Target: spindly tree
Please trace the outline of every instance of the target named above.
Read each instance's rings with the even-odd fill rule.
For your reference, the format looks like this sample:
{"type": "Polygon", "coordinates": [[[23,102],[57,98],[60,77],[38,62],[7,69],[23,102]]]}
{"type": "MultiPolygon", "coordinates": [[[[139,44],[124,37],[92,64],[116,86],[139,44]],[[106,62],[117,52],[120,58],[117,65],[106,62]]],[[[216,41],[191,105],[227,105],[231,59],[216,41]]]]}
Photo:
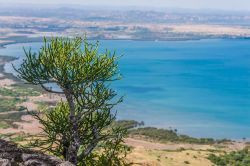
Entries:
{"type": "MultiPolygon", "coordinates": [[[[123,129],[116,126],[116,121],[114,124],[114,117],[106,110],[100,111],[102,112],[93,113],[88,116],[82,117],[79,122],[78,127],[79,136],[81,145],[78,154],[78,165],[81,166],[85,165],[92,166],[125,166],[129,165],[126,160],[126,156],[129,149],[123,142],[124,134],[126,134],[126,130],[123,129]],[[97,128],[99,134],[97,134],[91,129],[94,124],[97,128]]],[[[68,117],[70,113],[69,105],[65,102],[60,101],[56,107],[43,110],[41,114],[34,114],[35,118],[43,125],[43,133],[35,136],[31,143],[31,147],[39,147],[43,150],[54,154],[60,157],[66,158],[67,153],[67,149],[70,145],[71,131],[71,126],[68,117]]]]}
{"type": "Polygon", "coordinates": [[[20,67],[16,69],[21,79],[27,82],[36,85],[40,85],[46,92],[61,94],[65,95],[65,102],[61,101],[55,108],[46,113],[44,118],[37,115],[37,119],[43,124],[43,128],[46,135],[47,139],[43,139],[42,147],[46,150],[50,150],[59,156],[63,156],[68,161],[76,165],[80,162],[84,165],[90,160],[89,157],[97,158],[92,152],[103,144],[110,145],[110,143],[116,144],[121,142],[122,134],[121,130],[110,127],[115,118],[115,114],[112,108],[123,100],[120,98],[116,99],[117,93],[109,86],[112,82],[121,78],[118,67],[116,54],[106,50],[103,54],[98,52],[98,43],[92,44],[79,37],[73,39],[65,38],[52,38],[49,43],[45,38],[43,47],[36,54],[29,50],[25,50],[26,57],[20,67]],[[56,84],[58,88],[48,88],[56,84]]]}

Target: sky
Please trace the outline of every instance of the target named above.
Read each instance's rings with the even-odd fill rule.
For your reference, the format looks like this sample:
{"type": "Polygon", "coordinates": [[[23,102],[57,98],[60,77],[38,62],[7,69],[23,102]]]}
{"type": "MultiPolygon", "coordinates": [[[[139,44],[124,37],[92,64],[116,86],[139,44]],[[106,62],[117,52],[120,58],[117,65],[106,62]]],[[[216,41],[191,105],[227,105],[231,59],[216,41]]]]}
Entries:
{"type": "Polygon", "coordinates": [[[176,8],[197,9],[213,9],[218,10],[216,9],[229,10],[246,10],[250,11],[250,0],[0,0],[0,5],[3,4],[16,4],[20,3],[39,4],[57,4],[64,5],[68,4],[75,5],[77,4],[87,6],[85,5],[92,6],[125,6],[146,7],[153,7],[172,8],[176,8]]]}

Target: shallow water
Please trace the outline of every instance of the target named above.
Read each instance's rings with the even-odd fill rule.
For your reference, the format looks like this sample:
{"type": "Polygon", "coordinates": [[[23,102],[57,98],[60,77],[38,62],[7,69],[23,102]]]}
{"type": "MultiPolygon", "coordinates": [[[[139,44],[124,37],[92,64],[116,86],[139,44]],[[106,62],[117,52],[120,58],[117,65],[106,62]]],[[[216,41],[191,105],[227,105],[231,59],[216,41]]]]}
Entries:
{"type": "MultiPolygon", "coordinates": [[[[121,95],[125,95],[125,100],[123,104],[117,107],[119,119],[128,119],[143,120],[147,125],[165,128],[177,128],[179,132],[198,137],[228,138],[239,139],[245,137],[250,139],[250,40],[211,40],[189,41],[161,42],[145,41],[101,41],[101,49],[107,48],[111,50],[116,50],[119,55],[124,55],[120,60],[120,66],[124,79],[114,84],[114,86],[121,95]]],[[[6,46],[6,49],[0,49],[0,55],[8,55],[18,57],[24,57],[22,47],[38,50],[43,43],[20,43],[6,46]]],[[[5,66],[6,71],[12,72],[13,70],[10,64],[5,66]]],[[[13,62],[17,67],[21,60],[13,62]]]]}

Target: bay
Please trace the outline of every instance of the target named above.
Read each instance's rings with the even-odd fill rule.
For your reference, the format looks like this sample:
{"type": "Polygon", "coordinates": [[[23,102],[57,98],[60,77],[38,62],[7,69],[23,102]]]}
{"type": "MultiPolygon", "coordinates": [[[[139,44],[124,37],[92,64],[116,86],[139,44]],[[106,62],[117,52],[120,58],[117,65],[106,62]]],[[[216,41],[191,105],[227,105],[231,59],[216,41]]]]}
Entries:
{"type": "MultiPolygon", "coordinates": [[[[182,133],[197,137],[229,138],[233,139],[250,138],[250,40],[235,40],[215,39],[213,40],[181,41],[132,41],[110,40],[101,40],[100,53],[106,49],[116,51],[118,55],[123,55],[120,59],[119,67],[124,77],[121,81],[115,82],[113,87],[117,90],[120,95],[125,95],[125,99],[124,103],[117,107],[118,113],[118,119],[131,119],[145,122],[149,126],[153,126],[163,128],[173,128],[182,133]]],[[[43,43],[18,43],[16,44],[7,45],[5,49],[0,49],[0,55],[6,55],[20,58],[12,63],[17,67],[24,57],[23,48],[30,48],[35,51],[39,50],[43,43]]],[[[6,64],[5,71],[12,73],[13,71],[11,64],[6,64]]]]}

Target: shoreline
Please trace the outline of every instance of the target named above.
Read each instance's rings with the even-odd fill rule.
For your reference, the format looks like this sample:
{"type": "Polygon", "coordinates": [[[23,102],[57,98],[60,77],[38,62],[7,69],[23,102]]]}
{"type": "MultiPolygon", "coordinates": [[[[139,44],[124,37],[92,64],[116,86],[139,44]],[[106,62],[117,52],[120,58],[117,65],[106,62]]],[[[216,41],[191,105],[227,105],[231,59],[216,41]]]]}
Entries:
{"type": "MultiPolygon", "coordinates": [[[[178,42],[193,41],[210,40],[250,40],[250,37],[236,37],[232,36],[226,37],[201,37],[197,36],[197,38],[176,38],[161,40],[163,39],[135,39],[137,38],[131,39],[120,39],[116,38],[112,39],[102,38],[88,38],[88,40],[101,41],[101,40],[106,41],[137,41],[154,42],[178,42]]],[[[7,45],[18,44],[24,43],[43,42],[44,37],[28,37],[24,36],[25,39],[18,41],[11,41],[0,43],[0,49],[2,49],[6,48],[7,45]]],[[[52,37],[48,37],[49,40],[52,37]]],[[[9,39],[7,38],[6,38],[7,40],[9,39]]],[[[4,41],[3,39],[2,41],[4,41]]],[[[2,56],[1,54],[0,56],[2,56]]],[[[3,56],[5,56],[4,54],[3,56]]],[[[8,56],[7,54],[6,56],[8,56]]]]}
{"type": "MultiPolygon", "coordinates": [[[[12,78],[16,80],[21,81],[10,73],[6,73],[3,69],[3,73],[6,74],[7,74],[11,77],[9,78],[12,78]]],[[[12,44],[26,43],[28,42],[18,42],[14,43],[7,44],[4,46],[12,44]]],[[[8,57],[12,58],[12,60],[18,59],[17,58],[10,56],[7,55],[3,57],[8,57]]],[[[220,39],[223,40],[240,40],[238,39],[220,39]]],[[[229,138],[232,140],[238,141],[242,139],[241,138],[237,139],[233,139],[229,138]]],[[[217,40],[215,39],[200,39],[203,40],[217,40]]],[[[247,39],[239,39],[242,40],[249,40],[247,39]]],[[[1,58],[1,54],[0,56],[1,58]]],[[[208,136],[207,138],[209,138],[208,136]]],[[[225,138],[227,138],[226,136],[225,138]]]]}
{"type": "MultiPolygon", "coordinates": [[[[211,154],[215,154],[228,153],[241,150],[248,146],[248,142],[244,141],[237,141],[233,140],[219,141],[215,140],[211,142],[206,142],[202,143],[196,142],[187,142],[184,140],[180,141],[176,140],[172,141],[163,141],[159,139],[149,138],[142,134],[140,135],[134,135],[131,133],[124,140],[124,144],[132,148],[131,152],[128,154],[127,159],[132,162],[140,164],[155,165],[155,164],[160,165],[181,165],[185,161],[189,161],[192,165],[197,166],[203,165],[206,166],[213,166],[210,160],[206,157],[211,154]]],[[[20,145],[24,145],[33,137],[41,132],[42,132],[40,123],[25,111],[17,111],[13,112],[6,112],[0,113],[0,122],[6,122],[3,117],[11,117],[11,115],[15,116],[16,113],[20,119],[13,119],[13,125],[3,129],[3,124],[0,123],[0,137],[3,139],[14,142],[20,145]]],[[[52,100],[56,101],[61,100],[56,95],[51,98],[51,96],[42,92],[39,96],[27,96],[27,101],[19,104],[26,107],[30,111],[39,109],[39,104],[36,102],[51,102],[52,100]]],[[[9,60],[16,58],[4,56],[9,60]]],[[[190,136],[190,139],[201,140],[190,136]]],[[[0,63],[0,67],[3,67],[4,63],[0,63]]],[[[159,133],[154,136],[163,136],[159,133]]],[[[168,134],[164,136],[168,139],[168,134]]],[[[7,86],[4,88],[11,87],[11,85],[7,86]]],[[[181,133],[178,133],[178,134],[180,138],[181,133]]],[[[0,79],[0,85],[2,80],[0,79]]],[[[0,99],[2,97],[0,93],[0,99]]],[[[204,138],[208,140],[210,138],[204,138]]],[[[0,70],[0,74],[2,73],[0,70]]]]}
{"type": "MultiPolygon", "coordinates": [[[[17,86],[22,86],[23,82],[12,74],[11,73],[7,73],[3,70],[0,74],[3,76],[1,77],[0,78],[0,86],[1,84],[1,83],[5,78],[11,81],[12,80],[13,80],[13,84],[17,86]]],[[[9,56],[4,56],[0,55],[0,61],[1,59],[2,58],[7,59],[1,64],[0,62],[0,69],[3,69],[5,63],[8,63],[12,61],[17,59],[17,58],[9,56]]],[[[191,136],[191,137],[199,139],[200,138],[210,138],[215,140],[228,139],[232,141],[233,142],[243,142],[243,140],[239,138],[240,139],[225,138],[221,138],[219,139],[215,137],[195,137],[191,136]]],[[[46,97],[43,95],[44,96],[42,100],[49,101],[48,96],[46,97]]],[[[35,104],[31,104],[31,105],[33,108],[37,108],[37,106],[32,106],[35,104]]],[[[153,126],[146,125],[143,127],[151,127],[153,126]]],[[[7,112],[5,112],[1,114],[10,114],[7,112]]],[[[250,137],[249,139],[244,140],[246,141],[250,141],[250,137]]],[[[30,103],[23,103],[27,106],[26,104],[29,104],[30,106],[30,103]]],[[[28,98],[34,98],[34,97],[29,96],[28,98]]],[[[34,101],[39,101],[39,99],[34,99],[36,100],[34,101]]],[[[157,127],[155,128],[160,129],[162,129],[158,127],[157,127]]],[[[170,129],[168,128],[163,128],[164,129],[170,129]]],[[[57,98],[55,94],[56,99],[57,101],[57,98]]],[[[12,113],[17,113],[18,112],[14,112],[12,113]]],[[[189,134],[186,135],[190,136],[189,134]]],[[[52,100],[51,98],[50,100],[52,100]]],[[[9,112],[11,113],[13,112],[9,112]]],[[[20,124],[19,122],[18,124],[20,124]]],[[[8,84],[7,85],[8,87],[8,84]]]]}

